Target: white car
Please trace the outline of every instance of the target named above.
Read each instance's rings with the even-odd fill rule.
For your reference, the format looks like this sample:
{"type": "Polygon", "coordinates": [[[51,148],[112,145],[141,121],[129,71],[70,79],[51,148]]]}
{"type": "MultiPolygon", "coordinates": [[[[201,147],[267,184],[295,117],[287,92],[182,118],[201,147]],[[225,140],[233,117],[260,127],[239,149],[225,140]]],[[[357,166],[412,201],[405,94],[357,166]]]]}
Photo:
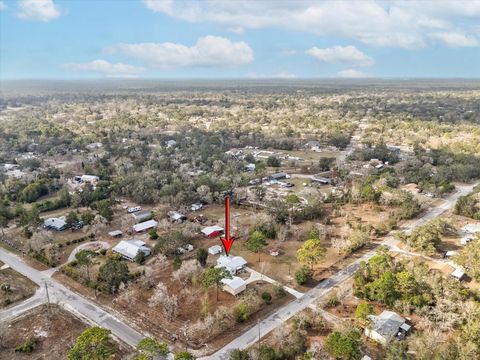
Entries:
{"type": "Polygon", "coordinates": [[[193,211],[197,211],[202,209],[203,208],[203,204],[199,203],[195,203],[191,205],[191,210],[193,211]]]}
{"type": "Polygon", "coordinates": [[[142,210],[143,209],[139,206],[135,207],[132,207],[127,209],[127,213],[134,213],[142,210]]]}

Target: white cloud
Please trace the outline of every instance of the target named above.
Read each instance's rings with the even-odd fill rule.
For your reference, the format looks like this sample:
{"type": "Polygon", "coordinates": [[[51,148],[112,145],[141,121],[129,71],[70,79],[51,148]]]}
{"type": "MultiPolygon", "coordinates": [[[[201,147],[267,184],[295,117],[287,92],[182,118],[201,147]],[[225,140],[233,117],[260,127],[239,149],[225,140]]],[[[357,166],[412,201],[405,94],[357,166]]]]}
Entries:
{"type": "Polygon", "coordinates": [[[480,0],[436,1],[432,0],[414,1],[385,1],[379,0],[345,1],[328,0],[324,1],[306,0],[300,1],[238,0],[234,1],[214,0],[193,1],[189,0],[143,0],[144,4],[153,11],[163,13],[179,19],[191,22],[212,22],[220,24],[227,28],[256,29],[272,27],[312,33],[321,36],[332,36],[353,39],[372,46],[397,47],[412,49],[426,46],[431,39],[426,34],[433,32],[445,32],[457,28],[468,35],[480,18],[480,0]]]}
{"type": "Polygon", "coordinates": [[[259,74],[255,72],[251,72],[246,75],[247,78],[256,79],[293,79],[298,77],[294,74],[290,73],[286,71],[281,71],[276,73],[270,74],[259,74]]]}
{"type": "Polygon", "coordinates": [[[374,64],[374,60],[353,46],[336,46],[328,48],[324,48],[312,47],[305,52],[320,61],[332,63],[348,63],[353,65],[362,66],[369,66],[374,64]]]}
{"type": "Polygon", "coordinates": [[[479,40],[472,35],[467,35],[463,33],[459,32],[440,32],[436,33],[429,34],[429,37],[447,46],[452,47],[472,47],[479,46],[479,40]]]}
{"type": "Polygon", "coordinates": [[[338,77],[345,78],[363,78],[367,77],[367,75],[360,71],[353,69],[344,69],[346,70],[339,71],[337,74],[338,77]]]}
{"type": "Polygon", "coordinates": [[[46,22],[57,18],[61,16],[61,12],[52,0],[20,0],[18,4],[19,10],[17,14],[18,17],[25,20],[41,21],[46,22]]]}
{"type": "Polygon", "coordinates": [[[2,11],[6,9],[7,7],[4,2],[0,0],[0,11],[2,11]]]}
{"type": "Polygon", "coordinates": [[[149,43],[127,44],[120,44],[107,48],[107,52],[120,52],[126,55],[143,61],[149,65],[165,69],[181,67],[226,67],[244,65],[252,62],[254,58],[253,51],[247,43],[243,42],[233,42],[226,38],[214,36],[206,36],[198,39],[195,45],[189,47],[183,44],[171,43],[149,43]]]}
{"type": "Polygon", "coordinates": [[[107,75],[109,77],[135,77],[144,71],[144,68],[122,63],[117,63],[113,64],[105,60],[98,59],[87,63],[75,63],[65,64],[64,67],[70,70],[78,71],[91,72],[99,73],[107,75]]]}

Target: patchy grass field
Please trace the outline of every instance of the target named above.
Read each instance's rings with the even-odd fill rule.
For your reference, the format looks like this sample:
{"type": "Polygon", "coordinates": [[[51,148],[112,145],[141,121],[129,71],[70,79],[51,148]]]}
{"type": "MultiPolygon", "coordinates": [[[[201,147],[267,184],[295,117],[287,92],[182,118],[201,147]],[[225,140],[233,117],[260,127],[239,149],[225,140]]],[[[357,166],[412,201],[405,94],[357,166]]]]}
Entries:
{"type": "Polygon", "coordinates": [[[17,272],[11,268],[7,268],[1,261],[0,264],[0,285],[7,284],[11,287],[9,291],[0,291],[0,308],[3,308],[9,306],[32,296],[33,296],[38,286],[30,280],[17,272]]]}
{"type": "MultiPolygon", "coordinates": [[[[66,311],[59,307],[55,306],[50,306],[50,311],[46,311],[46,307],[42,306],[34,309],[18,319],[14,320],[7,325],[3,324],[1,330],[3,333],[3,347],[0,347],[0,359],[16,360],[33,359],[39,360],[62,359],[66,359],[68,352],[75,340],[88,326],[66,311]],[[15,349],[19,346],[25,343],[28,339],[33,339],[36,343],[35,347],[31,353],[16,352],[15,349]]],[[[131,350],[124,345],[116,344],[116,351],[114,355],[114,359],[126,359],[130,358],[131,350]]]]}
{"type": "MultiPolygon", "coordinates": [[[[181,270],[174,270],[171,259],[160,257],[150,257],[144,266],[140,266],[134,263],[128,263],[131,272],[146,270],[146,275],[129,282],[126,287],[121,289],[117,295],[99,294],[96,300],[105,306],[111,308],[140,329],[168,342],[173,343],[174,348],[182,349],[185,343],[191,348],[198,349],[202,348],[205,343],[209,344],[208,350],[214,350],[230,341],[243,330],[255,323],[257,318],[261,318],[294,298],[288,294],[277,295],[277,288],[269,283],[261,282],[255,282],[247,285],[247,291],[235,297],[219,289],[217,298],[216,286],[212,286],[207,290],[203,288],[200,280],[202,269],[195,265],[196,261],[183,258],[186,265],[189,261],[192,266],[193,270],[181,276],[181,270]],[[223,311],[225,329],[209,328],[207,332],[199,335],[195,332],[208,317],[219,316],[214,314],[219,310],[223,311]],[[241,303],[251,305],[249,319],[241,323],[235,323],[232,309],[241,303]],[[262,292],[269,292],[272,296],[272,303],[266,304],[261,297],[262,292]],[[254,306],[251,298],[257,302],[254,306]]],[[[63,274],[57,273],[55,278],[76,291],[94,299],[93,290],[86,287],[63,274]]],[[[93,278],[100,263],[104,263],[104,256],[97,256],[96,265],[90,270],[93,278]]],[[[249,273],[243,273],[241,277],[248,278],[249,273]]],[[[190,252],[186,257],[195,255],[190,252]]],[[[213,263],[215,259],[211,258],[209,262],[213,263]]]]}

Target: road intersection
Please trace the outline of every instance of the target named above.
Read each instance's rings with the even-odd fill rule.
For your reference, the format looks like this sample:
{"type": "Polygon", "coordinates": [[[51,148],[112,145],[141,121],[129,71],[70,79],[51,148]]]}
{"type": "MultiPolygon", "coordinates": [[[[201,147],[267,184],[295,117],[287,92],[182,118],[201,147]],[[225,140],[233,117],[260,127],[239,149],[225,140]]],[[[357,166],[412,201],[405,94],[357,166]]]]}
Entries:
{"type": "MultiPolygon", "coordinates": [[[[37,283],[40,287],[36,294],[31,298],[16,306],[9,308],[0,312],[0,323],[13,318],[28,310],[33,308],[45,302],[46,298],[45,283],[47,287],[51,302],[59,304],[91,323],[111,330],[113,335],[133,347],[144,337],[140,332],[128,325],[126,321],[112,314],[86,298],[70,290],[51,277],[51,271],[39,271],[26,264],[22,258],[0,247],[0,261],[6,263],[13,269],[37,283]]],[[[372,250],[333,275],[323,281],[303,295],[296,294],[297,299],[278,309],[256,325],[248,329],[240,336],[213,354],[201,359],[223,360],[228,358],[230,352],[234,349],[245,349],[255,344],[259,337],[263,337],[289,319],[300,312],[326,296],[331,290],[343,283],[354,275],[362,261],[368,261],[376,252],[372,250]]],[[[401,230],[409,232],[416,227],[424,224],[452,208],[458,198],[471,192],[475,185],[458,186],[457,191],[445,199],[441,204],[426,212],[419,218],[404,225],[401,230]]],[[[390,233],[381,244],[393,248],[397,248],[398,241],[390,233]]]]}

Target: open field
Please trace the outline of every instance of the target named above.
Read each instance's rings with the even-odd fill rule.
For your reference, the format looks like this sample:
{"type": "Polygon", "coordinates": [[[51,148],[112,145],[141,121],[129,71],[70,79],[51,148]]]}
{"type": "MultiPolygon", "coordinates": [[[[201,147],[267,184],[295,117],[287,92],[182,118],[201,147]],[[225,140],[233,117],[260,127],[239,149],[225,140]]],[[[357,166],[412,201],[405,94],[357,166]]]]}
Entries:
{"type": "MultiPolygon", "coordinates": [[[[38,307],[25,314],[20,318],[12,321],[8,324],[2,324],[2,343],[3,347],[0,347],[0,359],[9,360],[40,359],[44,360],[57,359],[65,359],[69,350],[76,339],[88,326],[70,313],[55,305],[52,305],[48,308],[45,306],[38,307]],[[28,353],[19,352],[14,350],[22,344],[31,339],[35,344],[33,351],[28,353]]],[[[113,359],[127,359],[131,358],[132,351],[123,345],[116,343],[113,359]]]]}
{"type": "Polygon", "coordinates": [[[34,294],[38,286],[30,280],[4,264],[0,261],[0,285],[9,286],[9,290],[0,290],[0,308],[2,308],[14,305],[14,304],[30,297],[34,294]]]}

